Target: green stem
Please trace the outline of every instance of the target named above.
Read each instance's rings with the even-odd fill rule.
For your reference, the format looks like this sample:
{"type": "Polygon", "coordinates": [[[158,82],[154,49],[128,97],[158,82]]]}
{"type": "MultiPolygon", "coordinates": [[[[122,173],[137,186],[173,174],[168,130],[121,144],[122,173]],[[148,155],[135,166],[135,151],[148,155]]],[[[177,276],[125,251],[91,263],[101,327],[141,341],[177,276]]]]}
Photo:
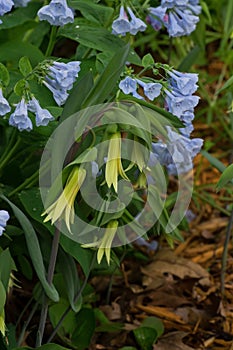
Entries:
{"type": "Polygon", "coordinates": [[[56,42],[57,28],[58,27],[52,26],[51,32],[50,33],[50,37],[47,49],[45,55],[46,57],[51,56],[52,53],[56,42]]]}
{"type": "MultiPolygon", "coordinates": [[[[48,283],[51,285],[53,280],[55,268],[57,257],[59,247],[60,233],[60,227],[56,227],[54,234],[51,251],[49,264],[47,278],[48,283]]],[[[39,325],[37,339],[36,343],[36,347],[38,347],[42,345],[43,338],[45,327],[47,317],[49,301],[47,297],[44,294],[44,299],[41,311],[41,315],[39,325]]]]}
{"type": "Polygon", "coordinates": [[[12,157],[12,156],[18,147],[20,143],[21,139],[19,137],[18,139],[14,145],[15,146],[11,145],[14,143],[14,139],[13,137],[7,148],[7,150],[6,150],[1,158],[0,163],[0,170],[2,170],[8,162],[12,157]]]}
{"type": "Polygon", "coordinates": [[[39,170],[37,171],[28,178],[25,181],[12,191],[10,192],[8,196],[10,197],[14,195],[18,192],[25,188],[28,188],[29,187],[36,182],[39,174],[39,170]]]}

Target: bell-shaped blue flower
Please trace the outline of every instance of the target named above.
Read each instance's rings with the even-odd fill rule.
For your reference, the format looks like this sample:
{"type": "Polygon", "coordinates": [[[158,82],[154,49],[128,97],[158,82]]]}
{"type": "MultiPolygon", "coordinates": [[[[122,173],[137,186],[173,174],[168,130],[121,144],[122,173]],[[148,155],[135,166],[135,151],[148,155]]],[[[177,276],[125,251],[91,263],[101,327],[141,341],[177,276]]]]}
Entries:
{"type": "Polygon", "coordinates": [[[2,88],[0,88],[0,115],[3,116],[7,114],[9,111],[10,113],[11,108],[8,102],[4,97],[2,92],[2,88]]]}
{"type": "Polygon", "coordinates": [[[171,70],[173,71],[168,71],[168,73],[171,78],[169,81],[171,86],[179,90],[179,93],[183,95],[190,95],[194,93],[197,89],[198,87],[197,83],[198,79],[198,74],[192,73],[183,73],[176,70],[171,70]]]}
{"type": "Polygon", "coordinates": [[[120,82],[119,87],[123,92],[125,94],[135,93],[137,89],[137,81],[129,76],[128,76],[120,82]]]}
{"type": "Polygon", "coordinates": [[[115,20],[113,21],[112,26],[112,33],[118,35],[123,35],[123,36],[128,32],[130,31],[130,23],[127,15],[125,11],[124,6],[121,6],[120,9],[119,17],[115,20]]]}
{"type": "Polygon", "coordinates": [[[0,210],[0,237],[3,233],[3,232],[5,229],[7,222],[8,221],[10,217],[9,213],[5,210],[0,210]]]}
{"type": "Polygon", "coordinates": [[[147,27],[145,23],[139,18],[135,16],[135,15],[129,6],[128,8],[127,6],[127,10],[129,14],[131,19],[130,24],[130,34],[135,35],[140,31],[141,32],[145,31],[147,27]]]}
{"type": "Polygon", "coordinates": [[[20,102],[16,105],[15,111],[10,115],[9,121],[9,125],[13,126],[18,128],[19,131],[24,131],[22,130],[31,131],[33,128],[33,126],[31,121],[29,117],[28,118],[28,113],[27,104],[24,98],[22,98],[20,102]]]}
{"type": "Polygon", "coordinates": [[[51,25],[58,26],[62,26],[68,23],[72,23],[74,20],[74,15],[72,9],[67,6],[67,4],[66,0],[51,0],[50,4],[42,7],[38,12],[38,16],[41,21],[44,20],[48,21],[51,25]]]}
{"type": "Polygon", "coordinates": [[[160,83],[146,83],[138,79],[137,80],[138,84],[143,87],[143,90],[145,95],[148,99],[152,101],[157,97],[160,95],[162,86],[160,83]]]}
{"type": "Polygon", "coordinates": [[[47,126],[50,121],[54,120],[54,118],[47,109],[42,109],[38,101],[35,97],[32,97],[28,104],[28,110],[31,112],[35,113],[36,119],[36,126],[47,126]]]}

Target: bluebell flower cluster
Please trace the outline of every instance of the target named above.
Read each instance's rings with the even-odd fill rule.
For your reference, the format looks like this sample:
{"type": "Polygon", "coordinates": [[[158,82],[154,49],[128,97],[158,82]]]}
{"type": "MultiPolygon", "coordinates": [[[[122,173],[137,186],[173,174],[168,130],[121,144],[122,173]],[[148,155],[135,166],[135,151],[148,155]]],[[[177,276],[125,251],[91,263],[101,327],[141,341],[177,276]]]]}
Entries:
{"type": "Polygon", "coordinates": [[[9,213],[5,210],[0,210],[0,237],[3,233],[3,232],[5,229],[7,222],[8,221],[10,217],[9,213]]]}
{"type": "Polygon", "coordinates": [[[143,89],[144,95],[151,101],[152,101],[161,94],[162,84],[153,82],[149,82],[147,83],[139,79],[133,78],[129,76],[125,76],[127,77],[120,81],[119,87],[123,92],[125,94],[132,94],[134,98],[135,97],[139,99],[144,99],[144,97],[138,94],[137,89],[139,84],[143,89]]]}
{"type": "Polygon", "coordinates": [[[175,70],[168,71],[169,78],[168,79],[168,88],[164,89],[165,95],[165,106],[168,111],[179,118],[183,122],[185,127],[179,129],[181,134],[180,134],[168,127],[167,126],[168,137],[168,141],[165,142],[161,141],[153,145],[153,152],[157,159],[161,164],[166,166],[170,174],[179,174],[184,173],[192,169],[192,160],[202,148],[203,140],[198,138],[190,139],[190,135],[193,130],[192,120],[194,119],[194,108],[198,103],[200,97],[191,95],[197,90],[198,75],[191,73],[182,73],[175,70]]]}
{"type": "Polygon", "coordinates": [[[68,97],[68,93],[67,91],[71,90],[80,70],[80,61],[73,61],[68,63],[58,62],[53,62],[48,65],[47,73],[43,80],[43,84],[52,92],[54,99],[59,106],[63,105],[68,97]]]}
{"type": "Polygon", "coordinates": [[[44,20],[48,21],[51,25],[56,26],[63,26],[68,23],[72,23],[74,20],[74,15],[73,10],[69,7],[68,6],[66,0],[51,0],[51,2],[47,5],[42,7],[38,12],[38,14],[39,20],[43,21],[44,20]]]}
{"type": "Polygon", "coordinates": [[[54,120],[54,118],[47,109],[43,109],[35,98],[36,97],[32,97],[32,99],[27,102],[26,102],[25,98],[22,98],[20,102],[16,105],[15,111],[10,115],[9,121],[9,125],[16,127],[17,127],[19,131],[30,131],[33,129],[33,125],[31,120],[28,115],[29,111],[35,114],[36,118],[35,120],[36,122],[36,126],[47,126],[50,121],[54,120]]]}
{"type": "Polygon", "coordinates": [[[198,16],[201,12],[201,7],[199,4],[199,0],[161,0],[161,5],[157,7],[149,7],[149,14],[147,18],[147,22],[151,24],[154,29],[157,30],[161,29],[163,25],[167,28],[170,37],[175,37],[189,35],[194,31],[199,20],[199,16],[198,16]]]}
{"type": "Polygon", "coordinates": [[[115,20],[113,21],[112,26],[112,33],[116,35],[120,35],[124,36],[128,33],[135,35],[139,32],[141,32],[145,31],[147,26],[146,25],[140,18],[136,17],[131,8],[127,6],[128,15],[123,5],[122,7],[121,5],[120,10],[119,17],[115,20]],[[129,18],[128,16],[129,13],[129,18]],[[130,21],[129,19],[130,16],[130,21]]]}

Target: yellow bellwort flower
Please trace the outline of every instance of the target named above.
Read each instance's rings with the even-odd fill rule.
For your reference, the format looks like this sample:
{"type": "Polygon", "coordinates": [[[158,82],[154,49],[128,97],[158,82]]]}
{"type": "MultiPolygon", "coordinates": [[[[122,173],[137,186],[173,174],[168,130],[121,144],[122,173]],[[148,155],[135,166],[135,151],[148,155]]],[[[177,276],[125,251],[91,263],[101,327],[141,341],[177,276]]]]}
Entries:
{"type": "Polygon", "coordinates": [[[112,242],[115,236],[118,226],[118,222],[117,220],[113,220],[108,223],[108,224],[103,237],[102,239],[93,243],[85,244],[82,245],[83,248],[91,248],[98,247],[97,258],[97,262],[100,264],[104,255],[105,254],[108,265],[110,264],[110,258],[111,248],[112,242]]]}
{"type": "Polygon", "coordinates": [[[121,161],[121,136],[120,132],[118,132],[114,134],[113,135],[110,140],[106,165],[105,176],[106,182],[109,188],[110,188],[112,184],[114,188],[117,193],[118,187],[118,175],[119,175],[126,180],[129,180],[123,168],[121,161]]]}
{"type": "Polygon", "coordinates": [[[52,225],[59,219],[64,219],[67,227],[71,233],[70,224],[74,223],[74,218],[75,214],[74,209],[74,202],[78,192],[80,189],[85,179],[86,175],[86,170],[77,166],[74,166],[68,178],[64,189],[57,200],[45,210],[42,214],[42,216],[47,214],[47,216],[44,220],[44,222],[51,220],[52,225]]]}

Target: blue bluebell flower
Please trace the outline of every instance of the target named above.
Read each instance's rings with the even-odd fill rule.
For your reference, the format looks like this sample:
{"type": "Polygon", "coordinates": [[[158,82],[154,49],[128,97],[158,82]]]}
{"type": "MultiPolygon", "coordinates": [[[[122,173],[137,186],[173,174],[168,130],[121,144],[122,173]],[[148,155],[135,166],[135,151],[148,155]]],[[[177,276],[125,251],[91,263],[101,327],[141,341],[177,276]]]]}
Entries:
{"type": "Polygon", "coordinates": [[[147,27],[145,23],[139,18],[135,16],[135,15],[130,7],[127,7],[127,10],[129,14],[131,19],[130,24],[130,34],[135,35],[140,31],[141,32],[145,31],[147,27]]]}
{"type": "Polygon", "coordinates": [[[15,3],[11,0],[0,0],[0,16],[2,16],[6,13],[10,11],[11,11],[12,8],[14,4],[15,3]]]}
{"type": "Polygon", "coordinates": [[[74,22],[74,14],[71,8],[68,7],[67,4],[66,0],[51,0],[50,4],[42,7],[38,12],[38,16],[40,21],[44,20],[48,21],[51,25],[58,26],[62,26],[68,23],[70,23],[74,22]]]}
{"type": "Polygon", "coordinates": [[[125,11],[124,6],[121,6],[120,9],[119,17],[115,20],[113,21],[112,26],[112,33],[116,35],[126,35],[126,33],[130,31],[130,23],[127,15],[125,11]]]}
{"type": "Polygon", "coordinates": [[[119,17],[115,20],[113,21],[112,26],[112,33],[116,35],[121,35],[123,36],[127,34],[125,33],[131,33],[129,34],[135,35],[140,31],[145,31],[147,26],[146,25],[140,18],[136,17],[131,8],[127,6],[127,10],[130,17],[130,21],[123,5],[120,8],[120,10],[119,17]]]}
{"type": "Polygon", "coordinates": [[[22,130],[31,131],[33,128],[33,126],[31,121],[29,117],[28,118],[28,113],[27,104],[24,98],[22,98],[20,102],[16,105],[15,111],[10,115],[9,121],[9,125],[13,126],[18,128],[19,131],[24,131],[22,130]]]}
{"type": "Polygon", "coordinates": [[[136,79],[134,79],[129,76],[128,76],[122,80],[119,85],[119,87],[123,92],[125,94],[135,93],[137,89],[137,83],[136,79]]]}
{"type": "Polygon", "coordinates": [[[137,80],[138,84],[143,87],[143,90],[145,95],[148,99],[152,101],[157,97],[160,95],[162,86],[160,83],[146,83],[138,79],[137,80]]]}
{"type": "Polygon", "coordinates": [[[68,90],[72,89],[74,83],[78,76],[80,69],[80,61],[74,61],[68,63],[58,62],[54,62],[48,66],[47,74],[43,81],[44,85],[51,91],[56,102],[59,106],[64,104],[68,96],[68,90]]]}
{"type": "Polygon", "coordinates": [[[192,160],[197,154],[200,150],[203,144],[203,140],[199,138],[190,139],[190,138],[182,135],[173,130],[169,127],[167,127],[168,139],[169,140],[165,142],[161,141],[152,144],[152,150],[154,154],[158,160],[161,164],[166,166],[169,174],[175,175],[185,173],[191,170],[193,166],[192,160]]]}
{"type": "Polygon", "coordinates": [[[17,7],[26,7],[27,5],[30,1],[31,0],[14,0],[14,6],[17,7]]]}
{"type": "Polygon", "coordinates": [[[171,90],[173,91],[167,91],[169,90],[165,89],[164,90],[166,94],[165,101],[166,102],[168,111],[176,116],[180,118],[185,112],[189,111],[193,111],[194,107],[198,104],[199,100],[199,96],[191,96],[193,95],[185,96],[180,94],[179,91],[175,91],[175,89],[171,90]]]}
{"type": "Polygon", "coordinates": [[[149,21],[156,30],[160,29],[163,24],[166,27],[170,36],[175,37],[179,36],[188,35],[196,29],[196,26],[199,20],[198,16],[201,11],[201,7],[199,4],[199,0],[178,0],[174,1],[170,0],[162,0],[161,5],[157,7],[153,7],[149,8],[149,21]]]}
{"type": "Polygon", "coordinates": [[[47,126],[50,121],[54,120],[54,118],[47,109],[42,109],[38,101],[35,97],[32,97],[28,104],[28,110],[31,112],[35,113],[36,119],[36,126],[47,126]]]}
{"type": "Polygon", "coordinates": [[[10,112],[11,108],[8,102],[4,97],[3,95],[2,88],[0,88],[0,115],[3,116],[10,112]]]}
{"type": "Polygon", "coordinates": [[[5,210],[0,210],[0,237],[3,233],[3,232],[5,229],[7,222],[8,221],[10,217],[9,213],[5,210]]]}
{"type": "Polygon", "coordinates": [[[169,78],[170,86],[175,88],[180,91],[179,92],[180,94],[185,95],[190,95],[194,93],[197,90],[198,86],[197,84],[198,80],[198,74],[192,73],[183,73],[176,70],[170,70],[172,71],[168,71],[168,73],[171,78],[170,80],[169,78]]]}

